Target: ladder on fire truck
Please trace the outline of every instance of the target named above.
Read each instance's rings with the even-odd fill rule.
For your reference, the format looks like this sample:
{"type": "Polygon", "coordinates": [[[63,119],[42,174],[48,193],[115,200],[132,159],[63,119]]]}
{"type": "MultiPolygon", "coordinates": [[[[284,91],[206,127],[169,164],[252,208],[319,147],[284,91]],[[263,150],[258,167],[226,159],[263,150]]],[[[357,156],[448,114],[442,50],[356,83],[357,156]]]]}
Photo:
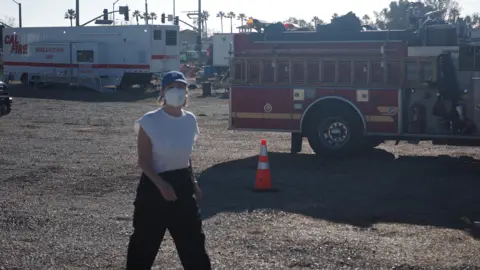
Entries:
{"type": "MultiPolygon", "coordinates": [[[[250,18],[245,26],[256,30],[260,33],[248,33],[239,34],[238,39],[243,38],[249,42],[274,46],[249,49],[241,52],[236,47],[234,56],[231,60],[230,71],[233,84],[269,84],[284,85],[301,84],[305,85],[312,84],[324,86],[347,86],[370,87],[399,86],[407,88],[424,87],[427,81],[436,79],[436,56],[420,56],[408,57],[398,31],[392,30],[383,31],[384,36],[374,36],[375,40],[354,41],[348,40],[328,41],[275,39],[283,36],[276,31],[286,31],[293,36],[309,34],[313,35],[317,31],[299,29],[290,24],[272,23],[250,18]],[[288,47],[288,44],[303,44],[302,48],[296,48],[288,47]],[[342,44],[341,46],[327,46],[335,43],[342,44]],[[378,44],[369,47],[361,44],[378,44]],[[265,33],[268,27],[273,33],[265,33]],[[319,44],[317,48],[308,45],[319,44]]],[[[375,30],[363,30],[373,35],[377,34],[375,30]]]]}

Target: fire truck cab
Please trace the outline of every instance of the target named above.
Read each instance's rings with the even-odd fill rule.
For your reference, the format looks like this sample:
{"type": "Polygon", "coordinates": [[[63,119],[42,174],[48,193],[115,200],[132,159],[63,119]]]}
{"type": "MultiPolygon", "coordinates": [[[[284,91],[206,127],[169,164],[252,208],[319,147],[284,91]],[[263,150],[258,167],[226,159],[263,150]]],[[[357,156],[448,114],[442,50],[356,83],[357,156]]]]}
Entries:
{"type": "Polygon", "coordinates": [[[292,134],[291,147],[292,154],[301,151],[302,139],[306,137],[316,155],[345,155],[370,149],[387,140],[418,142],[424,140],[431,141],[435,144],[480,146],[480,56],[480,44],[475,44],[473,37],[480,33],[471,29],[462,21],[452,24],[429,20],[413,20],[416,24],[409,30],[380,30],[354,23],[348,14],[329,25],[318,25],[315,31],[292,31],[281,23],[266,24],[252,19],[247,23],[258,32],[234,34],[231,70],[229,129],[237,130],[287,132],[292,134]]]}

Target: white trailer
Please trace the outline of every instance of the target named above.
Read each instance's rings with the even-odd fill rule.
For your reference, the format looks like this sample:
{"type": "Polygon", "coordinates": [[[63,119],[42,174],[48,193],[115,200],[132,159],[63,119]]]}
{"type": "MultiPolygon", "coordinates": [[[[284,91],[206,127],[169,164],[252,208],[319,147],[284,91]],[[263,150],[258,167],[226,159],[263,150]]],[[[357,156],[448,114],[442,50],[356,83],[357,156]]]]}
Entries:
{"type": "Polygon", "coordinates": [[[221,67],[228,68],[230,64],[230,51],[233,50],[233,34],[214,34],[212,38],[213,50],[213,67],[221,67]]]}
{"type": "Polygon", "coordinates": [[[21,81],[26,84],[31,83],[58,84],[63,83],[82,85],[100,91],[106,91],[105,85],[128,87],[136,84],[145,85],[150,84],[153,74],[165,72],[171,70],[180,70],[178,25],[129,25],[127,26],[56,27],[7,28],[3,29],[4,69],[5,80],[21,81]]]}

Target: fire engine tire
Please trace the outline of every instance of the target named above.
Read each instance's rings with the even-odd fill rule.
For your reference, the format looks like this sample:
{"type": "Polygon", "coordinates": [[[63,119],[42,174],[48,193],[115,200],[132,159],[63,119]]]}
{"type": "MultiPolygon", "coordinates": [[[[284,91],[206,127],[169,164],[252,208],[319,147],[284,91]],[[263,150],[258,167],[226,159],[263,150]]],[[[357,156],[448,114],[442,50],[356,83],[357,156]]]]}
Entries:
{"type": "Polygon", "coordinates": [[[364,149],[365,143],[365,137],[363,136],[364,128],[360,117],[356,111],[348,105],[333,103],[318,106],[308,113],[307,118],[305,133],[311,147],[317,156],[331,156],[342,157],[356,153],[364,149]]]}

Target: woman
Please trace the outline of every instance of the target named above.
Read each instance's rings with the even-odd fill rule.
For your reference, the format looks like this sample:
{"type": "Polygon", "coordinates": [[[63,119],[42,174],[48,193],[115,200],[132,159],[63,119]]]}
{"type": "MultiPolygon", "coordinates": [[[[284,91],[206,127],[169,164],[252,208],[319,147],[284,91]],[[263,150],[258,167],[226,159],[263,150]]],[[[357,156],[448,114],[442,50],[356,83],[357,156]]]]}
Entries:
{"type": "Polygon", "coordinates": [[[147,113],[137,121],[138,133],[138,163],[143,172],[137,190],[133,221],[134,232],[131,236],[128,248],[127,261],[127,269],[143,270],[151,269],[167,228],[176,246],[178,254],[184,269],[193,269],[197,270],[211,269],[210,260],[205,249],[205,236],[203,232],[199,208],[197,202],[203,195],[193,175],[190,162],[193,144],[199,132],[195,115],[181,108],[186,105],[187,97],[187,82],[182,72],[172,71],[164,75],[162,81],[161,100],[162,107],[154,111],[147,113]]]}

